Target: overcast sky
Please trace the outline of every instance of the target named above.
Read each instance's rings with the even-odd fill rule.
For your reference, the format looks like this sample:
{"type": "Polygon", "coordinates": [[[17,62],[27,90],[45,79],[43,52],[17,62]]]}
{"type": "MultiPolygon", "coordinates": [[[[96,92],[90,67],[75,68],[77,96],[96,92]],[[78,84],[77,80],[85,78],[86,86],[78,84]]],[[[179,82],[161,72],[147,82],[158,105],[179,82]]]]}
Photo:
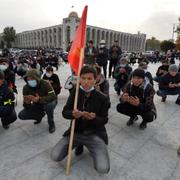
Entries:
{"type": "Polygon", "coordinates": [[[167,39],[172,39],[172,34],[173,24],[178,23],[178,18],[180,15],[180,0],[0,0],[0,32],[2,32],[4,27],[9,26],[13,26],[16,30],[18,32],[40,28],[60,24],[62,23],[62,18],[67,17],[70,11],[75,11],[81,16],[84,6],[88,4],[88,13],[87,24],[116,30],[125,32],[136,33],[139,31],[146,34],[148,38],[154,36],[158,39],[162,40],[167,39]],[[72,10],[72,5],[74,7],[72,10]]]}

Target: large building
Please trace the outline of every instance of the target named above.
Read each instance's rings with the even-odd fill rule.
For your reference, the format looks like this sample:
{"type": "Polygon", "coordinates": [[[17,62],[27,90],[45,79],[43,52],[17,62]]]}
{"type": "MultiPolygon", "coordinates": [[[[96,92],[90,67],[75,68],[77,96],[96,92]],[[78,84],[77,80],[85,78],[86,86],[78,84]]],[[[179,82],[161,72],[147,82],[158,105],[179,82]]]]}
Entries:
{"type": "MultiPolygon", "coordinates": [[[[33,30],[27,31],[20,33],[17,34],[17,36],[16,40],[13,47],[24,48],[62,48],[65,50],[68,46],[69,42],[73,40],[74,34],[79,23],[80,19],[77,13],[75,12],[71,12],[68,17],[63,19],[63,23],[62,24],[44,28],[33,30]]],[[[98,46],[101,39],[105,40],[108,47],[112,45],[115,40],[117,40],[123,51],[130,51],[141,52],[145,50],[146,35],[139,32],[136,34],[127,33],[98,27],[87,25],[86,32],[86,42],[89,40],[93,40],[94,44],[94,46],[98,46]]]]}

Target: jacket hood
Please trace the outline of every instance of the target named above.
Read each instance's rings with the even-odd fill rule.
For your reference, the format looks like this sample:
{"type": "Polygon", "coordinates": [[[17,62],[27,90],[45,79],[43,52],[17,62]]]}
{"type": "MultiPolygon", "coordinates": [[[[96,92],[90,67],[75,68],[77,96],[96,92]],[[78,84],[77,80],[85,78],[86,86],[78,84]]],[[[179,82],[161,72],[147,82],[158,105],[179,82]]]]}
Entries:
{"type": "Polygon", "coordinates": [[[36,70],[37,69],[33,69],[28,71],[27,72],[24,77],[24,78],[26,82],[27,77],[31,77],[39,81],[41,79],[41,75],[40,71],[36,70]]]}

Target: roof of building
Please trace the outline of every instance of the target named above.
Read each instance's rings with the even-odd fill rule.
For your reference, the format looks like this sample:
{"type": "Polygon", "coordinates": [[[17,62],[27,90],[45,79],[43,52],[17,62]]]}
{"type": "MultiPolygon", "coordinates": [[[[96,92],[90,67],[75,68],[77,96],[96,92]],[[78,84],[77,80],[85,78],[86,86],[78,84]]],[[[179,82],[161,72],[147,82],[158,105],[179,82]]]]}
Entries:
{"type": "Polygon", "coordinates": [[[71,17],[77,17],[78,19],[78,15],[77,12],[73,11],[71,12],[70,12],[68,17],[70,18],[71,17]]]}

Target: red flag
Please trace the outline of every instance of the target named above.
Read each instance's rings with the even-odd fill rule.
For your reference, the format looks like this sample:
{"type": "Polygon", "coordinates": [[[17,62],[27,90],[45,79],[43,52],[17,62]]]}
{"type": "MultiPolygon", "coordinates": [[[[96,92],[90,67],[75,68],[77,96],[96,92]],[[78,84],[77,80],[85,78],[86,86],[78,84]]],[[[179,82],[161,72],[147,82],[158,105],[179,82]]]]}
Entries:
{"type": "MultiPolygon", "coordinates": [[[[80,57],[80,49],[84,48],[85,42],[85,38],[86,24],[87,12],[88,6],[85,6],[78,28],[77,28],[73,42],[71,46],[71,48],[68,55],[68,61],[71,67],[75,72],[76,76],[78,73],[80,57]]],[[[83,58],[84,60],[84,57],[83,58]]],[[[83,66],[83,63],[82,64],[83,66]]]]}

